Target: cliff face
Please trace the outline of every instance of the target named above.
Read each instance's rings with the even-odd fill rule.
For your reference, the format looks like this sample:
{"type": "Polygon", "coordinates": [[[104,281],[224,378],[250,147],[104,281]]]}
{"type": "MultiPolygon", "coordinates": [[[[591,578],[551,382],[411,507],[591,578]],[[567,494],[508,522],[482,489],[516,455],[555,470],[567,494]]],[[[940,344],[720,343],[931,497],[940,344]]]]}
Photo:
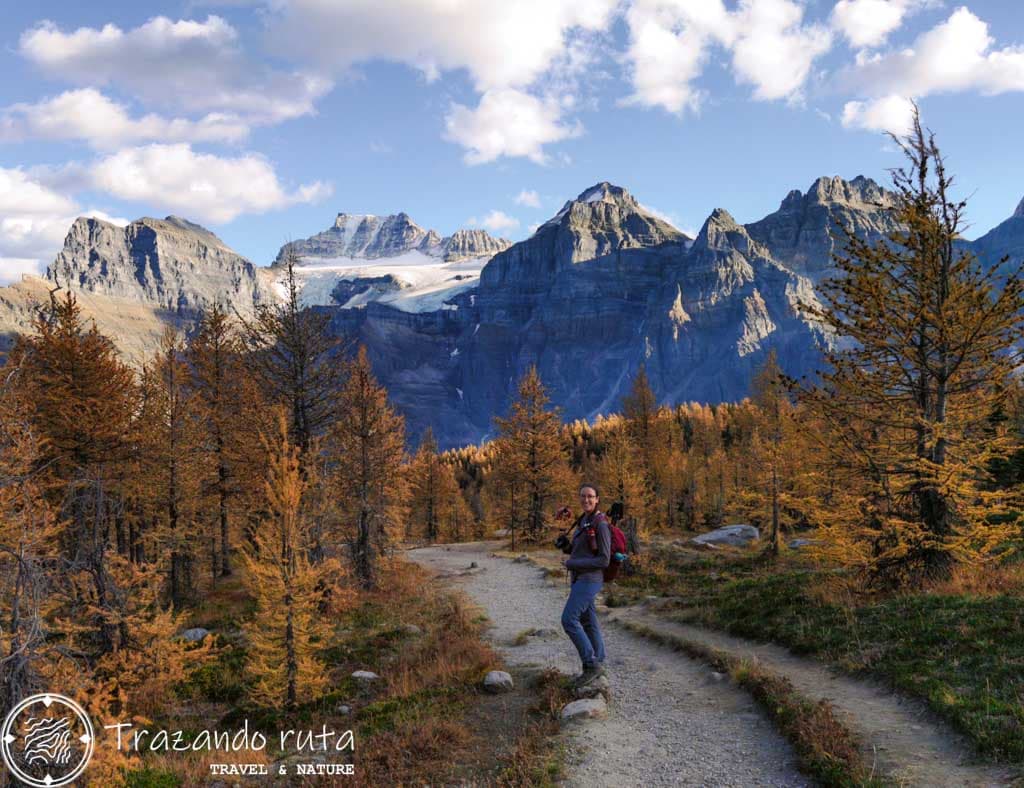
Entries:
{"type": "Polygon", "coordinates": [[[858,176],[849,182],[838,177],[818,178],[805,193],[793,189],[783,200],[778,210],[759,221],[746,225],[750,237],[767,247],[774,258],[794,272],[818,281],[832,270],[831,254],[839,249],[828,231],[843,227],[861,237],[871,240],[882,239],[886,233],[899,229],[888,211],[893,206],[893,195],[869,178],[858,176]]]}
{"type": "Polygon", "coordinates": [[[71,226],[62,250],[47,270],[46,279],[79,292],[125,299],[188,319],[195,317],[204,306],[217,302],[229,303],[243,313],[251,312],[254,305],[271,299],[270,277],[247,260],[236,254],[207,229],[177,217],[169,217],[164,220],[142,218],[122,228],[94,218],[79,218],[71,226]]]}
{"type": "Polygon", "coordinates": [[[1013,214],[1007,219],[969,245],[970,249],[977,255],[984,265],[991,266],[999,265],[1005,254],[1010,256],[1010,264],[1019,264],[1024,258],[1024,199],[1018,205],[1013,214]]]}
{"type": "MultiPolygon", "coordinates": [[[[815,285],[832,272],[830,231],[838,224],[872,240],[896,228],[886,209],[893,196],[860,176],[852,181],[821,177],[805,192],[791,191],[776,212],[743,227],[721,208],[714,211],[693,240],[649,212],[627,190],[602,182],[580,194],[527,239],[512,246],[479,230],[460,231],[446,238],[417,226],[404,214],[383,218],[340,215],[331,229],[281,250],[299,252],[306,302],[329,313],[333,332],[367,346],[374,370],[403,414],[414,439],[429,425],[443,447],[479,441],[493,434],[493,416],[505,413],[520,377],[534,363],[565,419],[617,411],[641,363],[660,402],[737,400],[748,394],[751,377],[772,349],[790,375],[814,374],[833,338],[800,309],[816,302],[815,285]]],[[[122,229],[91,218],[76,220],[46,279],[32,278],[0,291],[0,353],[13,336],[26,330],[56,281],[77,291],[85,313],[137,364],[151,351],[164,325],[188,326],[204,305],[220,299],[243,312],[278,295],[274,283],[281,269],[258,269],[201,227],[173,217],[165,220],[141,219],[122,229]]],[[[1024,258],[1024,204],[1009,219],[975,242],[962,242],[991,266],[1007,254],[1024,258]]]]}
{"type": "Polygon", "coordinates": [[[413,434],[430,424],[443,446],[475,441],[492,434],[492,416],[504,413],[520,377],[533,363],[565,418],[589,417],[618,410],[639,366],[644,364],[661,401],[737,399],[747,393],[752,373],[774,347],[785,369],[804,372],[830,338],[798,312],[799,300],[814,301],[812,282],[783,267],[723,210],[711,215],[695,241],[645,211],[626,190],[601,183],[579,196],[528,239],[495,256],[482,270],[479,287],[456,296],[443,317],[403,316],[380,304],[337,325],[346,335],[366,344],[382,381],[404,409],[413,434]]]}

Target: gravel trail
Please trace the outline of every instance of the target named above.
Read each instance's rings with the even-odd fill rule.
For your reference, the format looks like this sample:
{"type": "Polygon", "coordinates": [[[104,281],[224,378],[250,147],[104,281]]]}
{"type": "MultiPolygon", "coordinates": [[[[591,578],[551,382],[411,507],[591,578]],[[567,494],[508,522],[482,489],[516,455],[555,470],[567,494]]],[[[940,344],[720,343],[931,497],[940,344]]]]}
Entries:
{"type": "Polygon", "coordinates": [[[827,699],[837,714],[864,743],[866,758],[878,771],[900,785],[928,788],[939,786],[954,788],[991,788],[1021,784],[1015,770],[975,762],[968,742],[935,718],[922,703],[899,695],[880,684],[832,672],[826,665],[792,654],[785,648],[771,644],[757,643],[723,633],[664,619],[642,607],[615,608],[609,619],[622,618],[656,631],[666,633],[746,659],[755,660],[774,673],[788,678],[801,694],[813,700],[827,699]]]}
{"type": "MultiPolygon", "coordinates": [[[[793,750],[758,711],[748,694],[720,680],[704,665],[615,627],[602,619],[612,700],[608,718],[567,725],[564,733],[569,752],[566,785],[590,788],[597,786],[807,786],[811,783],[798,772],[793,750]]],[[[548,582],[543,571],[529,563],[518,563],[489,555],[500,543],[481,542],[408,550],[407,557],[450,578],[489,614],[492,624],[489,635],[510,665],[553,667],[568,675],[579,671],[579,659],[560,626],[560,614],[569,588],[548,582]],[[531,628],[542,631],[519,646],[511,645],[518,635],[531,628]],[[474,561],[477,568],[464,573],[474,561]]]]}

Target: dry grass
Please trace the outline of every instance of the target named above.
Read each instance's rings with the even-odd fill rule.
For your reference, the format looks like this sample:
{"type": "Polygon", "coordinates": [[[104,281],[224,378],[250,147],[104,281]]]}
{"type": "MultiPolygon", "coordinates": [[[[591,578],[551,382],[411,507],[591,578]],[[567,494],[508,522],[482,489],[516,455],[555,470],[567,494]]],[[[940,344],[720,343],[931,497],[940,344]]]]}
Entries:
{"type": "Polygon", "coordinates": [[[1020,563],[1009,564],[971,565],[964,564],[956,565],[950,578],[927,589],[937,594],[988,596],[1008,595],[1013,596],[1024,596],[1024,564],[1020,563]]]}
{"type": "Polygon", "coordinates": [[[573,699],[568,689],[565,677],[555,669],[549,668],[538,675],[534,685],[538,698],[533,710],[538,719],[526,727],[516,741],[516,746],[507,761],[506,767],[497,780],[498,786],[545,786],[554,786],[561,776],[562,751],[560,747],[553,744],[553,737],[559,732],[559,717],[562,707],[573,699]]]}

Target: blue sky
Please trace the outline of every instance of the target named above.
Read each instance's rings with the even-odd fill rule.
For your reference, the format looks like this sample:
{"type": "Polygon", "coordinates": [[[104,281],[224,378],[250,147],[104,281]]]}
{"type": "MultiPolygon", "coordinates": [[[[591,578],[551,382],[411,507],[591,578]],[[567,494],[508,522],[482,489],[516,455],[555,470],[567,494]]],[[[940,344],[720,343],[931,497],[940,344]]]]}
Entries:
{"type": "Polygon", "coordinates": [[[336,213],[408,213],[420,224],[445,234],[472,225],[518,241],[589,185],[604,179],[621,185],[682,229],[695,232],[714,207],[725,207],[741,222],[772,212],[790,188],[805,190],[818,175],[868,176],[887,184],[887,169],[902,162],[882,131],[905,128],[910,98],[918,102],[969,202],[970,238],[1008,217],[1024,195],[1019,138],[1024,111],[1024,22],[1017,1],[974,0],[965,6],[928,0],[529,0],[247,0],[92,3],[39,1],[5,8],[0,62],[0,280],[49,263],[74,216],[88,212],[117,221],[174,213],[201,222],[254,262],[267,264],[285,240],[309,235],[330,225],[336,213]]]}

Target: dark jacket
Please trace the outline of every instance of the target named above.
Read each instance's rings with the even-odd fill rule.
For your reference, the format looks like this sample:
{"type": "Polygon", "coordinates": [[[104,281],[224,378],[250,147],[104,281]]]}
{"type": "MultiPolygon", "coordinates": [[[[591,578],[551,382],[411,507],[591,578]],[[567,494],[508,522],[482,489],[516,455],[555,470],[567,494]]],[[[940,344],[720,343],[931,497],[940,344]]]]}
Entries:
{"type": "Polygon", "coordinates": [[[603,569],[609,566],[611,559],[611,535],[609,523],[605,515],[596,511],[590,518],[582,517],[577,521],[576,528],[571,540],[570,556],[565,565],[571,572],[572,582],[578,580],[603,582],[603,569]],[[592,548],[588,531],[590,525],[594,526],[597,551],[592,548]]]}

